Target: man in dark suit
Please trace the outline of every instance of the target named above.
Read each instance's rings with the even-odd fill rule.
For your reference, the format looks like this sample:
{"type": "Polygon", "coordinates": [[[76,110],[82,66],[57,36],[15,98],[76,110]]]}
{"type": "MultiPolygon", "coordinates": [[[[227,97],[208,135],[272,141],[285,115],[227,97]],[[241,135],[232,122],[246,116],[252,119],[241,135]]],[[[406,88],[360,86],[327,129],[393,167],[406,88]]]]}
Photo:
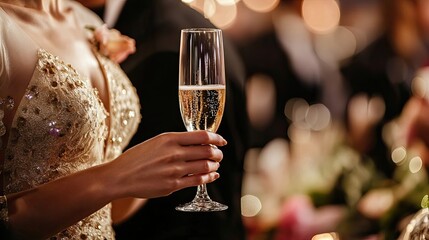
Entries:
{"type": "MultiPolygon", "coordinates": [[[[176,206],[191,201],[196,193],[196,188],[190,188],[174,193],[170,196],[149,200],[136,215],[119,225],[115,226],[117,239],[203,239],[224,240],[245,239],[245,233],[241,217],[241,209],[240,205],[243,163],[246,146],[247,118],[244,91],[244,70],[238,57],[232,45],[224,38],[227,90],[226,105],[223,119],[218,132],[228,141],[228,145],[222,148],[224,156],[219,172],[221,177],[214,183],[208,185],[208,191],[211,198],[230,207],[226,211],[203,213],[192,213],[175,211],[176,206]]],[[[174,131],[186,131],[180,114],[178,98],[178,70],[180,34],[181,29],[196,27],[215,27],[200,14],[178,0],[127,0],[124,5],[113,27],[117,29],[123,34],[136,39],[136,52],[121,64],[123,68],[135,86],[140,97],[142,108],[142,119],[139,129],[129,145],[132,146],[163,132],[174,131]]]]}

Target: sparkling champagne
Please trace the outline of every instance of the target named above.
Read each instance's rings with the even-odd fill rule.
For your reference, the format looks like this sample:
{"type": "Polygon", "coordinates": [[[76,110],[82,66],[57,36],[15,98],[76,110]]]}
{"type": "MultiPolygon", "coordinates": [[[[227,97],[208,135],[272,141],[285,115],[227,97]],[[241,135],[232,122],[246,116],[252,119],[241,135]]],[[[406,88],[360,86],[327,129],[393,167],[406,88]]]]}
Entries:
{"type": "Polygon", "coordinates": [[[202,130],[207,130],[212,132],[216,132],[223,116],[225,100],[225,85],[183,85],[179,87],[179,95],[180,109],[183,121],[186,127],[187,131],[202,130]]]}

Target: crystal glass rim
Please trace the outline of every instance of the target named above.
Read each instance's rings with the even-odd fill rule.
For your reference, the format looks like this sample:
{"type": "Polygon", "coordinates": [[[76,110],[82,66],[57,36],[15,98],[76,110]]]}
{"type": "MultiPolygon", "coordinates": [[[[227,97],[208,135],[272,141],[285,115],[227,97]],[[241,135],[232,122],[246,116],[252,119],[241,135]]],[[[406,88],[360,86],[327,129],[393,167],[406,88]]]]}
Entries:
{"type": "Polygon", "coordinates": [[[221,29],[213,28],[188,28],[186,29],[182,29],[181,31],[186,33],[197,32],[219,32],[223,31],[221,29]]]}

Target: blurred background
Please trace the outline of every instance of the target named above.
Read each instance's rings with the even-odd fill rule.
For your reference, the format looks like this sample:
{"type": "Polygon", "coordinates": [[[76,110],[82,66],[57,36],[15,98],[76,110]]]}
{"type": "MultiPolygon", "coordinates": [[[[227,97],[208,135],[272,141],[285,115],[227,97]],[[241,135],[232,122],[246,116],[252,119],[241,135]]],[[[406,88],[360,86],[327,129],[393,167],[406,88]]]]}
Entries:
{"type": "Polygon", "coordinates": [[[251,121],[250,144],[245,161],[242,198],[242,213],[249,239],[293,239],[359,239],[397,239],[409,219],[420,207],[420,200],[428,192],[426,162],[419,152],[404,144],[403,131],[398,122],[408,100],[414,95],[425,96],[426,89],[424,71],[427,52],[426,36],[428,9],[426,1],[408,0],[181,0],[192,8],[200,12],[216,26],[224,30],[224,35],[233,41],[240,53],[246,69],[247,112],[251,121]]]}

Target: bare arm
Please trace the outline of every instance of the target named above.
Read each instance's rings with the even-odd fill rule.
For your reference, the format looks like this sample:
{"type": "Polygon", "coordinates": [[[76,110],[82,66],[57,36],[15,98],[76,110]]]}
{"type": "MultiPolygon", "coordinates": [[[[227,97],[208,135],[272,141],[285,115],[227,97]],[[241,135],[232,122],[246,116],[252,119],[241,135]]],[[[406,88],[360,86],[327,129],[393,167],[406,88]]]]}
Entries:
{"type": "Polygon", "coordinates": [[[112,204],[112,218],[113,224],[119,224],[125,221],[129,218],[142,207],[146,203],[148,199],[130,198],[127,198],[123,199],[115,200],[112,204]]]}
{"type": "Polygon", "coordinates": [[[218,149],[209,146],[208,144],[223,146],[227,142],[217,134],[202,131],[197,132],[171,133],[159,135],[127,151],[112,162],[97,166],[59,179],[30,190],[14,194],[8,195],[10,228],[13,234],[21,237],[42,238],[52,235],[84,218],[114,200],[131,197],[138,198],[148,198],[168,195],[175,191],[183,188],[211,182],[220,177],[216,171],[222,158],[222,152],[218,149]]]}

